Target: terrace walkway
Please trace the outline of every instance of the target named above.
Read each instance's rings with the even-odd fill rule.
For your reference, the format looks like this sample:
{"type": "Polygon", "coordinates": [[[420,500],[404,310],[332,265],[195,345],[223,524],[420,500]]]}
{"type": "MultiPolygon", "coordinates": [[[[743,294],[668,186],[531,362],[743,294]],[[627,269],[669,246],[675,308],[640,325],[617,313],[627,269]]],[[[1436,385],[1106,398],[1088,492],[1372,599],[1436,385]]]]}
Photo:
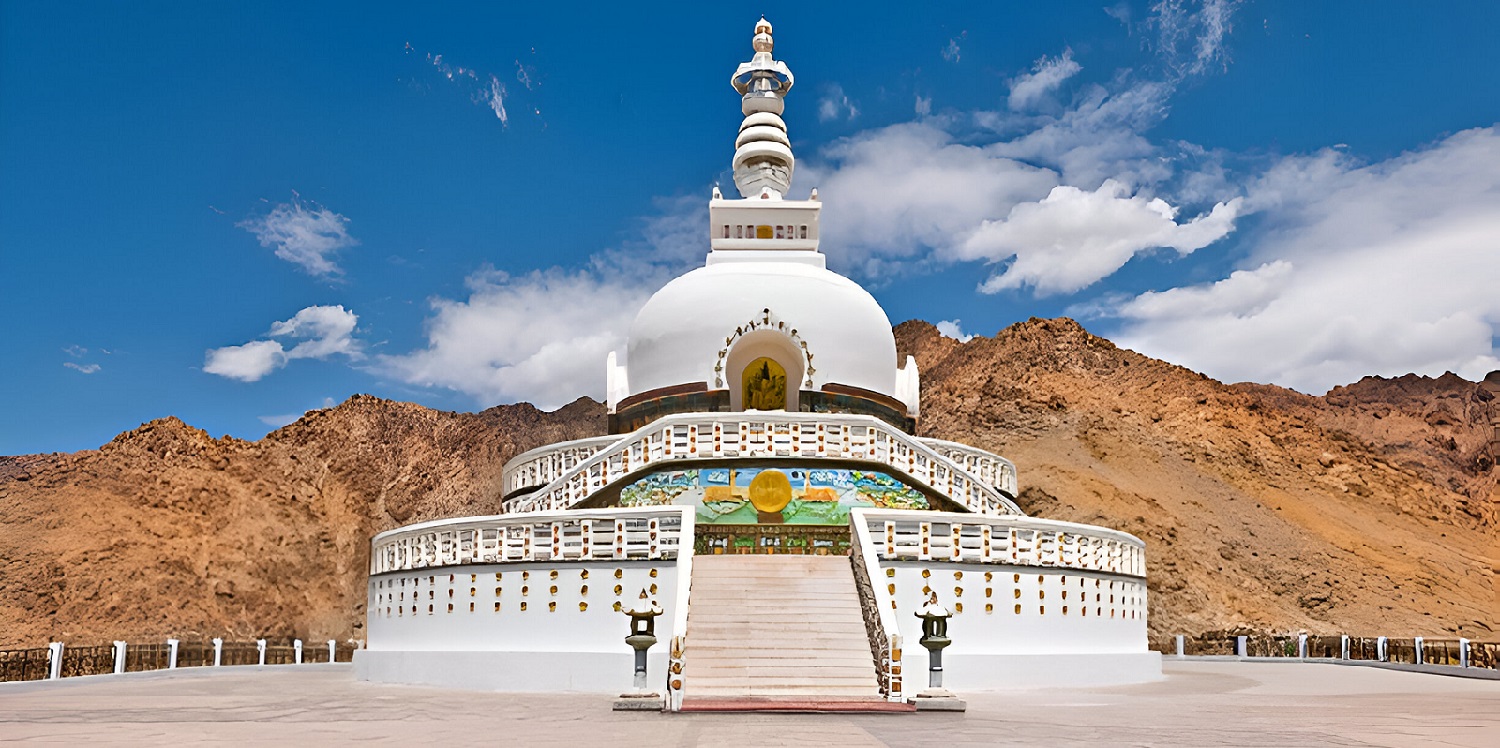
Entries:
{"type": "Polygon", "coordinates": [[[794,714],[668,714],[612,712],[610,698],[585,695],[524,695],[479,693],[355,682],[349,665],[202,668],[0,685],[0,733],[5,740],[152,745],[187,742],[338,744],[377,739],[415,745],[501,741],[510,744],[722,745],[729,738],[742,745],[892,745],[1061,744],[1218,746],[1355,745],[1402,746],[1432,745],[1491,746],[1500,729],[1500,682],[1326,664],[1286,662],[1167,661],[1165,681],[1124,687],[963,694],[968,713],[798,715],[794,714]]]}

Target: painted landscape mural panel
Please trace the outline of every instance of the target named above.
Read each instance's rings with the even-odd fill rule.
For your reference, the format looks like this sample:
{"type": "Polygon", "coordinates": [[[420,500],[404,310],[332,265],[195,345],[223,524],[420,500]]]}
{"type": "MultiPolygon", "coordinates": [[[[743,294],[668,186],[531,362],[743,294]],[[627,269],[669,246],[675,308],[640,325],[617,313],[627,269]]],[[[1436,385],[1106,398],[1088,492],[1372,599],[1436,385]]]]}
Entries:
{"type": "Polygon", "coordinates": [[[748,524],[765,523],[823,525],[847,525],[850,508],[859,507],[930,510],[928,497],[885,473],[865,470],[770,467],[754,468],[717,467],[655,472],[621,489],[620,506],[629,507],[661,505],[693,505],[699,524],[748,524]],[[764,495],[784,490],[788,482],[791,494],[768,502],[764,495]]]}

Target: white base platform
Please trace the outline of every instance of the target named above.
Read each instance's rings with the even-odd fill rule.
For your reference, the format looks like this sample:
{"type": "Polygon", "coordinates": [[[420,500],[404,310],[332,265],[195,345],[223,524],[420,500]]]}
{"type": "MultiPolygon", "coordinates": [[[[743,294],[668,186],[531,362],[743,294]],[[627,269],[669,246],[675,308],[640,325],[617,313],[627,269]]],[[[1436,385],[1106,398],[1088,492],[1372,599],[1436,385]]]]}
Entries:
{"type": "MultiPolygon", "coordinates": [[[[615,696],[632,691],[634,654],[622,644],[620,653],[483,651],[404,651],[360,650],[355,652],[353,661],[356,679],[364,681],[434,686],[479,691],[547,693],[564,692],[600,693],[615,696]]],[[[665,646],[660,644],[648,655],[649,689],[659,691],[665,688],[668,660],[665,646]]]]}

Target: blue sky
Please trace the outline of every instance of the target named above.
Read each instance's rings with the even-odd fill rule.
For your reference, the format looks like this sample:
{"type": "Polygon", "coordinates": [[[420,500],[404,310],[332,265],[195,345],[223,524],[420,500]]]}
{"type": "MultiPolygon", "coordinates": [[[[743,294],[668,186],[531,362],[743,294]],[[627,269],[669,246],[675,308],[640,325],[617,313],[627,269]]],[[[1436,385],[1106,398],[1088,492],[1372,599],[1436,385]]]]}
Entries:
{"type": "Polygon", "coordinates": [[[819,187],[829,265],[869,286],[893,318],[939,321],[950,334],[988,334],[1025,317],[1069,314],[1119,343],[1229,381],[1268,381],[1316,393],[1366,374],[1457,372],[1473,379],[1500,366],[1500,132],[1500,8],[1492,3],[1244,3],[885,4],[713,4],[662,11],[613,4],[587,10],[454,5],[419,10],[363,4],[0,3],[0,309],[4,312],[0,455],[91,448],[149,419],[174,414],[213,433],[253,439],[302,413],[362,392],[460,411],[525,400],[550,408],[603,390],[603,353],[617,347],[636,306],[665,280],[702,261],[708,191],[726,175],[740,116],[728,76],[748,55],[752,26],[762,11],[776,26],[777,54],[798,76],[785,114],[799,161],[794,194],[819,187]]]}

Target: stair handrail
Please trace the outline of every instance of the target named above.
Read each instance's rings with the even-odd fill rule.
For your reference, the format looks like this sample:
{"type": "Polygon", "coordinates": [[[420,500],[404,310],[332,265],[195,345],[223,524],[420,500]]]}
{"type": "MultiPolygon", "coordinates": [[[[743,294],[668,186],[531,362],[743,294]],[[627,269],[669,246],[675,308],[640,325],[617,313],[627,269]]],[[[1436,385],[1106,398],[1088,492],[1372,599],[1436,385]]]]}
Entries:
{"type": "Polygon", "coordinates": [[[878,559],[867,525],[862,521],[852,521],[850,527],[852,537],[850,559],[872,656],[877,672],[881,694],[889,701],[900,702],[904,700],[901,671],[902,645],[899,629],[887,590],[875,584],[879,567],[878,559]]]}
{"type": "Polygon", "coordinates": [[[677,558],[677,573],[674,614],[671,622],[673,635],[669,643],[666,688],[665,711],[680,711],[683,697],[685,653],[693,564],[695,556],[695,511],[683,511],[681,530],[682,535],[687,541],[679,546],[677,558]]]}

